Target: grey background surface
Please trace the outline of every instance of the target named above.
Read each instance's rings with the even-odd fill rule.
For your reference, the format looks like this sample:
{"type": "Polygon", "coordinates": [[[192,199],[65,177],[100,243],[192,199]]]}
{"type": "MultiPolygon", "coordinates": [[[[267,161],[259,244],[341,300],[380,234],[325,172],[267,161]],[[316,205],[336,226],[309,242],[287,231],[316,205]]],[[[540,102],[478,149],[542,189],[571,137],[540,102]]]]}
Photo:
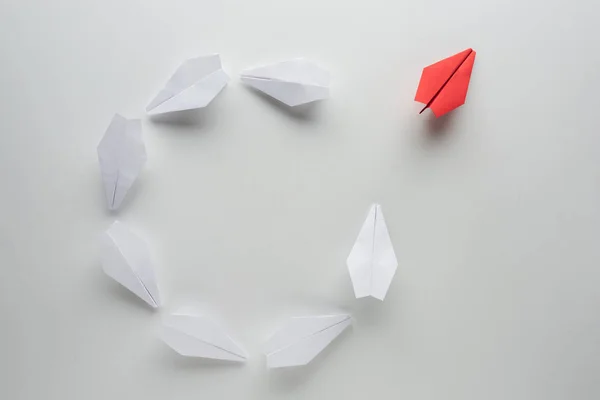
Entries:
{"type": "Polygon", "coordinates": [[[597,124],[600,59],[597,2],[556,0],[444,0],[351,2],[338,0],[271,1],[129,0],[3,0],[0,5],[0,175],[2,186],[0,217],[0,399],[300,399],[591,400],[600,398],[600,266],[600,132],[597,124]],[[193,301],[220,320],[252,356],[244,367],[189,361],[177,357],[155,337],[162,313],[193,301]],[[98,257],[98,236],[118,217],[151,243],[165,302],[165,309],[155,313],[102,274],[98,257]],[[315,60],[333,72],[332,98],[309,112],[291,112],[243,87],[236,77],[243,68],[299,56],[315,60]],[[260,345],[286,316],[341,311],[353,313],[355,325],[308,368],[267,372],[260,345]],[[114,113],[142,118],[149,160],[136,186],[117,215],[107,212],[95,149],[114,113]],[[401,265],[385,302],[354,299],[345,261],[371,202],[381,202],[401,265]],[[208,109],[150,121],[143,109],[184,58],[218,51],[233,81],[208,109]],[[466,105],[438,121],[421,114],[413,98],[422,67],[471,46],[478,52],[466,105]]]}

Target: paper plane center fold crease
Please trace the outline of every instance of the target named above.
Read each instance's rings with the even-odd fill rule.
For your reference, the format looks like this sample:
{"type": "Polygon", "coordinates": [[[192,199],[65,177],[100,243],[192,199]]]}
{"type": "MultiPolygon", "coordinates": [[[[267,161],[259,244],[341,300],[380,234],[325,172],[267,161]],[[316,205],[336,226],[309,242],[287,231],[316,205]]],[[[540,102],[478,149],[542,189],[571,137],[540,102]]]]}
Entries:
{"type": "Polygon", "coordinates": [[[325,99],[329,97],[329,87],[330,83],[329,73],[317,65],[307,60],[301,58],[297,58],[260,67],[244,70],[240,75],[242,82],[287,105],[293,107],[325,99]]]}
{"type": "Polygon", "coordinates": [[[373,204],[370,209],[347,259],[347,264],[356,298],[361,298],[370,296],[383,301],[386,295],[395,273],[398,265],[393,247],[381,208],[378,204],[373,204]]]}
{"type": "Polygon", "coordinates": [[[309,334],[304,336],[300,338],[294,342],[282,347],[271,351],[266,355],[270,355],[282,351],[295,345],[305,340],[317,335],[334,328],[339,325],[344,323],[351,319],[350,314],[342,320],[326,327],[322,329],[309,334]]]}
{"type": "Polygon", "coordinates": [[[118,209],[140,173],[142,168],[146,161],[145,147],[142,136],[141,120],[130,120],[116,113],[97,147],[98,157],[104,188],[106,200],[109,209],[114,210],[118,209]]]}
{"type": "Polygon", "coordinates": [[[440,93],[446,86],[450,80],[456,73],[458,70],[473,52],[472,48],[471,50],[470,48],[462,60],[454,69],[442,85],[427,104],[425,105],[419,113],[420,114],[424,112],[433,103],[440,93]]]}
{"type": "Polygon", "coordinates": [[[148,111],[155,109],[168,102],[174,98],[194,89],[194,87],[200,84],[204,81],[208,80],[212,77],[221,73],[222,73],[222,70],[218,70],[209,74],[202,78],[197,82],[190,85],[180,91],[171,93],[171,95],[164,99],[151,105],[152,107],[149,106],[145,109],[148,111]]]}
{"type": "Polygon", "coordinates": [[[244,362],[248,357],[244,350],[225,332],[221,326],[208,317],[197,313],[196,310],[183,312],[181,308],[176,314],[172,314],[163,321],[163,327],[162,340],[176,352],[183,356],[190,357],[237,362],[244,362]]]}
{"type": "Polygon", "coordinates": [[[415,97],[415,101],[425,104],[419,113],[423,113],[426,109],[430,109],[437,118],[451,111],[464,104],[468,89],[476,52],[470,48],[428,66],[423,69],[415,97]]]}
{"type": "MultiPolygon", "coordinates": [[[[153,302],[155,306],[159,306],[156,300],[144,282],[140,277],[136,270],[132,268],[131,270],[133,274],[144,290],[153,302]]],[[[130,263],[130,262],[123,252],[121,248],[116,242],[114,238],[114,237],[109,234],[110,237],[116,249],[122,258],[128,263],[130,263]]]]}
{"type": "Polygon", "coordinates": [[[160,307],[159,291],[156,282],[152,262],[145,242],[120,222],[116,221],[104,235],[104,247],[102,257],[102,268],[106,274],[154,308],[160,307]]]}
{"type": "Polygon", "coordinates": [[[118,185],[120,176],[120,172],[118,171],[117,170],[117,175],[115,180],[113,192],[112,197],[111,207],[109,208],[114,208],[118,185]]]}
{"type": "Polygon", "coordinates": [[[376,233],[375,235],[377,225],[377,221],[379,206],[375,207],[373,222],[372,243],[371,251],[370,268],[370,282],[369,287],[372,288],[373,286],[373,275],[375,255],[376,237],[376,233]]]}
{"type": "Polygon", "coordinates": [[[203,108],[210,104],[214,99],[225,87],[229,81],[229,77],[223,69],[219,54],[202,56],[184,61],[159,92],[146,107],[146,112],[150,115],[154,115],[194,109],[203,108]]]}
{"type": "Polygon", "coordinates": [[[217,349],[244,360],[247,359],[247,356],[243,354],[240,354],[219,346],[197,337],[182,330],[177,329],[166,324],[166,328],[171,329],[182,335],[183,335],[195,341],[201,342],[209,346],[211,346],[217,349]]]}

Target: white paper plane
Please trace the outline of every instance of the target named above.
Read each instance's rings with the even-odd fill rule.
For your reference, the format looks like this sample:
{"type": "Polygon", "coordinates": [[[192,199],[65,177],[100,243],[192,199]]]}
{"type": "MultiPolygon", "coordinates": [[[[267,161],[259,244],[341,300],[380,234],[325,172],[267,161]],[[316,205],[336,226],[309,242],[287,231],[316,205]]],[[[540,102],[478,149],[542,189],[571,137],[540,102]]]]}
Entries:
{"type": "Polygon", "coordinates": [[[356,298],[371,296],[383,301],[396,271],[398,263],[380,205],[373,204],[347,260],[347,263],[356,298]]]}
{"type": "Polygon", "coordinates": [[[147,158],[145,147],[142,137],[141,121],[137,119],[129,120],[116,113],[112,120],[97,148],[99,162],[109,209],[114,210],[119,208],[127,193],[137,178],[147,158]]]}
{"type": "Polygon", "coordinates": [[[102,253],[102,266],[105,273],[135,294],[155,309],[160,306],[160,298],[153,266],[147,245],[144,240],[132,232],[122,223],[115,221],[105,234],[104,247],[102,253]]]}
{"type": "Polygon", "coordinates": [[[248,357],[243,349],[242,349],[223,331],[221,327],[205,316],[188,311],[182,310],[165,318],[162,329],[161,338],[166,344],[178,353],[184,356],[223,360],[239,362],[245,362],[248,357]]]}
{"type": "Polygon", "coordinates": [[[328,72],[311,62],[302,58],[298,58],[261,67],[245,70],[241,75],[241,81],[290,106],[295,106],[319,100],[325,99],[329,97],[330,76],[328,72]]]}
{"type": "Polygon", "coordinates": [[[156,97],[152,100],[146,108],[146,112],[150,115],[201,108],[206,107],[221,91],[228,84],[229,78],[222,67],[220,56],[217,54],[213,55],[203,56],[187,60],[179,67],[156,97]]]}
{"type": "Polygon", "coordinates": [[[271,338],[264,347],[267,358],[267,367],[274,368],[306,365],[312,360],[351,324],[351,316],[346,314],[340,315],[330,315],[306,317],[297,317],[289,319],[271,338]]]}

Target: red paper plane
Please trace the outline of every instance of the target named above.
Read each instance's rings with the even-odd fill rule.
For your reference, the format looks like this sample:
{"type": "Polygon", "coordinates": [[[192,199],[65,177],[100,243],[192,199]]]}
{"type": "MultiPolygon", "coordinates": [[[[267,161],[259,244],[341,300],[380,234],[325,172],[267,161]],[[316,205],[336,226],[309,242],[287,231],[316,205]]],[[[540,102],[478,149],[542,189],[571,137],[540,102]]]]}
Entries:
{"type": "Polygon", "coordinates": [[[476,52],[470,48],[457,54],[424,68],[421,77],[415,98],[415,101],[424,103],[425,107],[419,112],[421,113],[429,107],[437,118],[464,104],[474,63],[476,52]]]}

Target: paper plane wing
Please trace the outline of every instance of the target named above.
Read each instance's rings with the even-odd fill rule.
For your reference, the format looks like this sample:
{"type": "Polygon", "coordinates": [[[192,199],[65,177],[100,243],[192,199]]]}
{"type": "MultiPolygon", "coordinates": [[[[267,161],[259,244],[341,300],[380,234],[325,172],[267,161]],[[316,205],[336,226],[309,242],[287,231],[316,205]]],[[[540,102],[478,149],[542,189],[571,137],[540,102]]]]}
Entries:
{"type": "Polygon", "coordinates": [[[467,93],[476,52],[470,48],[464,51],[424,68],[416,95],[415,100],[426,105],[421,111],[422,112],[429,107],[437,117],[441,116],[464,104],[467,93]]]}
{"type": "Polygon", "coordinates": [[[177,313],[169,316],[163,321],[162,339],[166,344],[178,353],[184,356],[223,360],[239,362],[244,362],[247,358],[245,351],[238,346],[217,324],[205,316],[185,313],[177,313]]]}
{"type": "Polygon", "coordinates": [[[312,360],[351,324],[351,316],[346,314],[332,315],[291,318],[280,328],[266,344],[265,351],[267,358],[267,364],[269,368],[274,368],[307,365],[312,360]]]}
{"type": "Polygon", "coordinates": [[[329,97],[330,76],[328,72],[311,62],[301,58],[291,60],[277,63],[244,71],[241,75],[241,80],[250,86],[282,102],[291,107],[316,101],[325,99],[329,97]]]}
{"type": "Polygon", "coordinates": [[[160,297],[156,279],[148,248],[145,242],[120,222],[116,221],[105,233],[104,247],[102,253],[102,266],[105,273],[126,288],[135,294],[155,309],[160,306],[160,297]]]}
{"type": "Polygon", "coordinates": [[[386,295],[397,268],[398,263],[380,205],[374,204],[371,208],[354,245],[347,259],[347,263],[356,298],[371,296],[383,301],[386,295]]]}
{"type": "Polygon", "coordinates": [[[220,55],[208,55],[187,60],[180,66],[169,80],[164,87],[146,108],[147,114],[152,115],[206,107],[220,92],[224,88],[230,79],[221,66],[220,55]]]}
{"type": "Polygon", "coordinates": [[[146,160],[146,151],[142,136],[141,120],[129,120],[117,114],[113,118],[104,136],[100,142],[97,149],[100,167],[108,205],[111,210],[115,210],[119,208],[127,193],[137,178],[146,160]]]}

